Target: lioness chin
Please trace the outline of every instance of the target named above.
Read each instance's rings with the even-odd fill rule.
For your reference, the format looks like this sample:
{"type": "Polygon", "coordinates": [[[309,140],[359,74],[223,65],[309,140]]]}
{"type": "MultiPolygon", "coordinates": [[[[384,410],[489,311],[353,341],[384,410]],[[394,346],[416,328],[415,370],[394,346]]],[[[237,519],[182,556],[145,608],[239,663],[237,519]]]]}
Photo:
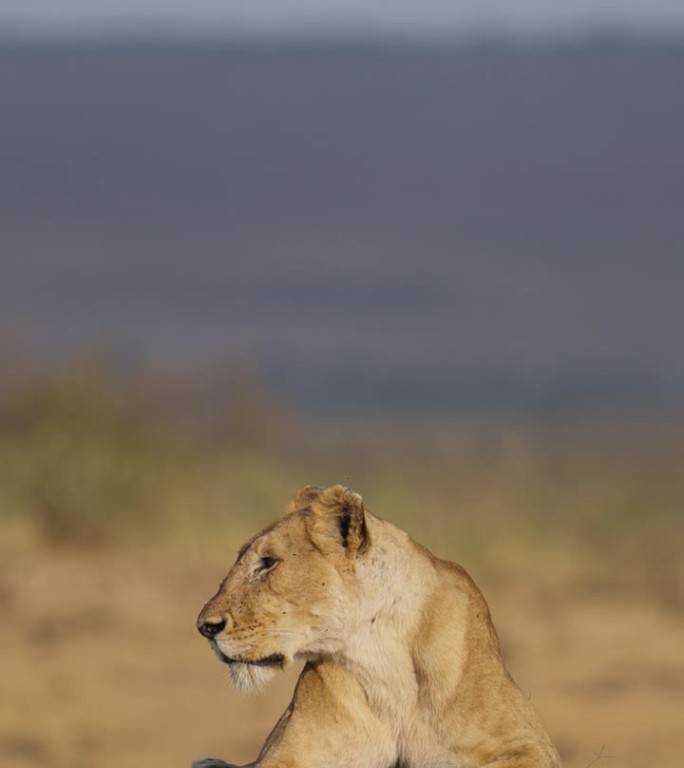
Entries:
{"type": "MultiPolygon", "coordinates": [[[[285,516],[246,543],[220,588],[199,613],[196,626],[230,670],[234,685],[245,690],[264,684],[276,670],[299,658],[306,661],[291,703],[275,727],[252,766],[267,768],[526,768],[557,768],[561,761],[536,712],[507,673],[486,602],[473,581],[459,565],[440,560],[414,542],[401,530],[366,511],[360,496],[339,485],[323,490],[309,485],[299,490],[288,504],[285,516]]],[[[198,768],[227,766],[223,761],[207,759],[193,764],[198,768]]]]}

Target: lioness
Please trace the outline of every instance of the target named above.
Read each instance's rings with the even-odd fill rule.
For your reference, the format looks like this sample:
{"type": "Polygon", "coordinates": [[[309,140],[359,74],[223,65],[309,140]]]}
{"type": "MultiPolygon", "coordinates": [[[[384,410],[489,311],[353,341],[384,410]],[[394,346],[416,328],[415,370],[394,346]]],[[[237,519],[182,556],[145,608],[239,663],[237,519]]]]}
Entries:
{"type": "MultiPolygon", "coordinates": [[[[435,557],[398,528],[366,511],[360,496],[337,484],[325,490],[310,486],[300,489],[289,503],[284,517],[246,543],[220,588],[200,612],[196,625],[221,661],[228,665],[234,685],[245,690],[264,684],[275,670],[299,658],[306,661],[292,700],[251,767],[282,768],[557,768],[561,761],[538,716],[505,669],[487,603],[462,567],[435,557]]],[[[224,768],[230,764],[209,758],[193,764],[197,768],[224,768]]]]}

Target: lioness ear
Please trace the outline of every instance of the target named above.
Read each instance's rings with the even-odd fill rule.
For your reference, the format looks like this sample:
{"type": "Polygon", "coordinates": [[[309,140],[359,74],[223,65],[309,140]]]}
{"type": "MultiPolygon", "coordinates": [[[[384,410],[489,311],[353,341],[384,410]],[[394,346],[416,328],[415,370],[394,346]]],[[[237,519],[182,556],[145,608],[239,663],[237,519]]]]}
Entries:
{"type": "Polygon", "coordinates": [[[306,485],[297,490],[286,506],[285,511],[286,515],[309,507],[314,500],[318,497],[322,490],[319,486],[311,485],[306,485]]]}
{"type": "Polygon", "coordinates": [[[345,551],[350,556],[365,549],[368,542],[368,534],[364,506],[361,496],[340,485],[335,485],[320,492],[311,504],[311,515],[308,522],[309,531],[315,545],[323,552],[345,551]]]}

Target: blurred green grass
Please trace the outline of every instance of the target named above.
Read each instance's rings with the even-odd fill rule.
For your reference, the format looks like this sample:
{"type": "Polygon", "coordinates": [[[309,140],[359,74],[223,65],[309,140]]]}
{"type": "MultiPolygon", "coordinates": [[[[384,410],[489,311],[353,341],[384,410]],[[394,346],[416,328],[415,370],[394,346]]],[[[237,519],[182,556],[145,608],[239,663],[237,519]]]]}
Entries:
{"type": "Polygon", "coordinates": [[[277,405],[254,378],[239,369],[226,376],[221,396],[207,397],[207,388],[161,375],[122,376],[105,360],[78,360],[63,367],[29,373],[5,384],[0,405],[0,528],[6,533],[18,527],[35,546],[74,547],[148,546],[216,558],[237,549],[245,538],[279,515],[293,489],[304,483],[346,483],[363,493],[369,509],[403,527],[441,556],[456,559],[490,579],[532,579],[551,586],[560,580],[578,590],[645,596],[677,610],[684,609],[684,567],[681,551],[684,529],[684,427],[675,425],[504,425],[470,426],[421,422],[351,426],[319,419],[310,425],[277,405]]]}

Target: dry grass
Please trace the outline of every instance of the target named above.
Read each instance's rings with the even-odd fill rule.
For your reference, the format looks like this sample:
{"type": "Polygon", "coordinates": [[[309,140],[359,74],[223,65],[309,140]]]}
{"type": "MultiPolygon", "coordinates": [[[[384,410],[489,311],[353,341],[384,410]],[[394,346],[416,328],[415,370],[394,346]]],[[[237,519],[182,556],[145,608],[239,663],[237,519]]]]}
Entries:
{"type": "MultiPolygon", "coordinates": [[[[84,553],[18,548],[2,552],[0,641],[3,649],[3,674],[0,678],[0,765],[15,768],[38,764],[47,768],[137,768],[141,765],[188,765],[192,759],[212,754],[242,762],[252,758],[291,694],[294,675],[283,675],[266,693],[244,698],[231,689],[226,672],[194,629],[194,617],[223,574],[228,563],[172,558],[133,550],[84,553]]],[[[627,768],[656,764],[661,768],[679,768],[684,744],[681,717],[684,677],[681,650],[684,616],[663,611],[645,600],[626,600],[565,590],[556,593],[512,575],[508,582],[490,580],[487,572],[480,574],[513,675],[539,708],[569,768],[585,768],[604,744],[612,764],[627,768]]]]}
{"type": "Polygon", "coordinates": [[[240,699],[194,629],[194,617],[229,565],[243,540],[279,513],[293,487],[305,482],[344,482],[363,492],[370,509],[402,526],[438,554],[462,562],[486,591],[515,677],[533,697],[570,766],[585,768],[598,754],[615,766],[678,768],[684,748],[679,709],[684,691],[681,639],[684,626],[684,514],[684,429],[644,427],[522,429],[407,426],[391,430],[306,428],[278,410],[244,377],[209,409],[200,390],[151,381],[122,381],[106,366],[88,363],[24,380],[4,392],[0,412],[0,628],[4,671],[0,681],[0,765],[60,768],[186,764],[210,753],[240,761],[251,759],[290,694],[293,676],[283,678],[267,696],[240,699]]]}

